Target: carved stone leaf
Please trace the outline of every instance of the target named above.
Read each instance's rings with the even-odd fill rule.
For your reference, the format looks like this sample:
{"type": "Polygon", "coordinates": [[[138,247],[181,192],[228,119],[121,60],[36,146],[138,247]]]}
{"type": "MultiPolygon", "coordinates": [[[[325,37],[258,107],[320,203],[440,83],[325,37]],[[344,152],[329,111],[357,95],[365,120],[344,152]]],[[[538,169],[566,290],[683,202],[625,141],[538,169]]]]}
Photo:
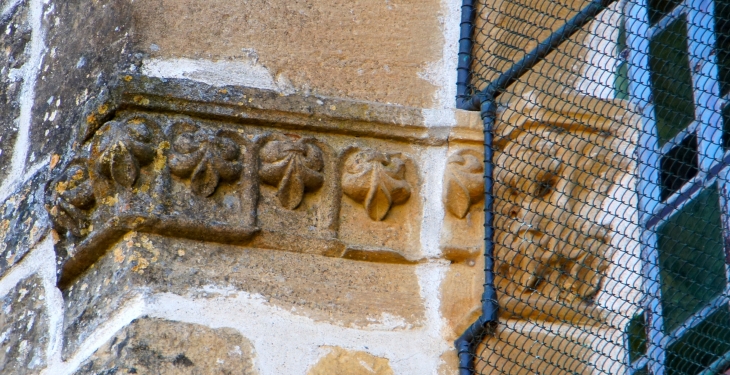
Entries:
{"type": "Polygon", "coordinates": [[[345,162],[345,172],[342,179],[343,192],[352,199],[362,204],[371,219],[377,221],[382,221],[386,216],[392,206],[404,203],[410,198],[410,186],[405,179],[405,164],[401,157],[394,155],[388,155],[370,150],[357,152],[345,162]]]}
{"type": "Polygon", "coordinates": [[[134,119],[124,123],[113,121],[106,124],[100,141],[101,153],[98,162],[98,169],[101,175],[127,188],[131,188],[139,177],[140,167],[151,163],[155,155],[155,149],[152,145],[152,134],[145,122],[139,119],[134,119]]]}
{"type": "Polygon", "coordinates": [[[234,181],[240,177],[243,167],[238,160],[241,154],[239,145],[234,141],[221,132],[214,134],[191,124],[185,123],[176,124],[175,133],[172,145],[172,151],[168,159],[168,165],[172,174],[181,178],[190,178],[191,190],[197,195],[208,197],[214,193],[221,181],[234,181]]]}
{"type": "Polygon", "coordinates": [[[303,138],[296,140],[287,139],[281,135],[278,140],[269,141],[261,150],[262,165],[259,174],[263,182],[269,185],[277,187],[276,195],[282,206],[288,209],[296,209],[302,202],[305,192],[319,189],[323,185],[324,177],[321,171],[324,167],[322,151],[315,145],[310,143],[312,138],[303,138]]]}
{"type": "Polygon", "coordinates": [[[195,194],[207,197],[213,194],[221,178],[213,167],[212,169],[207,161],[204,161],[199,163],[192,175],[191,180],[191,188],[195,194]]]}
{"type": "Polygon", "coordinates": [[[77,165],[72,165],[50,184],[47,193],[47,202],[46,207],[56,228],[66,230],[79,237],[85,235],[85,231],[89,224],[87,210],[91,209],[95,203],[94,192],[85,167],[77,165]]]}
{"type": "Polygon", "coordinates": [[[459,218],[464,218],[468,212],[471,206],[482,199],[484,194],[483,169],[482,163],[476,155],[472,154],[472,150],[464,150],[450,156],[447,162],[447,167],[445,179],[444,202],[447,209],[450,213],[459,218]]]}
{"type": "Polygon", "coordinates": [[[172,173],[177,176],[183,178],[187,178],[191,175],[202,158],[203,154],[202,152],[192,152],[194,153],[187,154],[171,153],[168,160],[168,164],[172,173]]]}
{"type": "Polygon", "coordinates": [[[130,152],[127,149],[124,144],[121,142],[111,148],[110,151],[109,174],[117,183],[127,188],[131,188],[137,179],[139,174],[139,168],[130,152]]]}

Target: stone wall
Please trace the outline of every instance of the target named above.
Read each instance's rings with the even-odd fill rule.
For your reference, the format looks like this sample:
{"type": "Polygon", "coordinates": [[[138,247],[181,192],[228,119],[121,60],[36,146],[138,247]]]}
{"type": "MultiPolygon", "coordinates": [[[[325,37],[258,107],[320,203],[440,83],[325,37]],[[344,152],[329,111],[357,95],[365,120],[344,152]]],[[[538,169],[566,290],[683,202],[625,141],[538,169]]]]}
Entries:
{"type": "MultiPolygon", "coordinates": [[[[3,47],[0,134],[0,344],[0,372],[13,374],[200,373],[289,374],[456,374],[458,365],[452,342],[479,315],[483,278],[482,132],[479,114],[453,109],[460,1],[388,1],[340,2],[144,0],[6,0],[0,3],[3,47]]],[[[501,130],[515,138],[537,120],[599,134],[615,155],[630,153],[632,120],[615,104],[575,95],[556,98],[527,96],[501,112],[501,130]],[[592,118],[569,108],[585,107],[586,101],[606,109],[592,118]]],[[[636,262],[613,255],[620,267],[593,267],[577,294],[595,296],[602,306],[610,304],[610,282],[636,262]]],[[[613,173],[601,191],[610,197],[596,204],[610,215],[632,203],[621,198],[631,184],[630,174],[613,173]]],[[[509,329],[559,341],[568,337],[559,329],[551,336],[519,316],[509,316],[494,348],[515,344],[509,329]]],[[[622,350],[579,347],[581,372],[611,368],[610,357],[622,350]]],[[[613,245],[609,253],[634,255],[630,235],[602,236],[613,245]]],[[[614,337],[625,324],[617,321],[606,330],[581,337],[614,337]]],[[[503,280],[501,291],[510,290],[510,280],[503,280]]]]}

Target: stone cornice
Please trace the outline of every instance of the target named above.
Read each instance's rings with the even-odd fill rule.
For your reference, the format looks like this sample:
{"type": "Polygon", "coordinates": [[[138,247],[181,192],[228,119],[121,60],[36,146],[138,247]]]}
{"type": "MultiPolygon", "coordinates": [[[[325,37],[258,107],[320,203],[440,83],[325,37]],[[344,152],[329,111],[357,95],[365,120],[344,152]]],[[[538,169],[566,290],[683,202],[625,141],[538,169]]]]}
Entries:
{"type": "Polygon", "coordinates": [[[428,124],[424,114],[424,109],[379,103],[293,94],[285,95],[274,91],[236,86],[215,87],[186,80],[152,78],[139,75],[121,76],[104,97],[95,102],[96,108],[89,108],[87,122],[83,124],[80,134],[85,140],[118,110],[132,110],[182,114],[203,119],[218,120],[233,124],[254,125],[289,130],[304,130],[362,137],[376,138],[435,146],[447,143],[452,124],[428,124]]]}

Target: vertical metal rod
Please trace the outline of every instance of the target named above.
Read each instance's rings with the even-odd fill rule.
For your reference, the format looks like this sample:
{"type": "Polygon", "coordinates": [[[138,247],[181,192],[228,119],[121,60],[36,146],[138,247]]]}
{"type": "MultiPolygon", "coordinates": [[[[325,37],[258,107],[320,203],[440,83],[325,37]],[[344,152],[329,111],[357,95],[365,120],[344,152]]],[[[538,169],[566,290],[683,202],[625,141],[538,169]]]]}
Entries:
{"type": "Polygon", "coordinates": [[[468,85],[470,80],[470,74],[472,58],[473,38],[473,33],[474,27],[473,23],[474,17],[474,0],[463,0],[461,10],[460,34],[457,71],[457,108],[462,109],[466,109],[466,102],[469,101],[468,85]]]}
{"type": "Polygon", "coordinates": [[[481,109],[481,114],[484,126],[484,165],[485,205],[484,210],[485,224],[485,283],[482,298],[482,314],[455,342],[456,347],[459,358],[459,375],[474,375],[474,367],[476,347],[485,335],[493,335],[497,327],[499,310],[496,290],[494,268],[494,196],[493,192],[494,180],[493,146],[494,128],[496,117],[496,104],[494,99],[482,102],[481,109]]]}

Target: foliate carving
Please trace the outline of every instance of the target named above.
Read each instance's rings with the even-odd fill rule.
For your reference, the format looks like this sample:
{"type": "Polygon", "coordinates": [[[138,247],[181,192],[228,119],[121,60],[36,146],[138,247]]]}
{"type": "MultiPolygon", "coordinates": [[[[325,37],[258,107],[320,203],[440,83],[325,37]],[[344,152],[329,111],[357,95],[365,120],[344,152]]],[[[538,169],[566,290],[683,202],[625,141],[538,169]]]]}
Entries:
{"type": "Polygon", "coordinates": [[[410,197],[411,192],[409,183],[405,179],[405,164],[404,157],[400,154],[387,154],[371,150],[364,150],[350,155],[345,162],[342,180],[342,186],[344,194],[363,205],[372,220],[379,221],[384,219],[392,206],[405,203],[410,197]]]}
{"type": "Polygon", "coordinates": [[[604,224],[606,213],[602,206],[610,190],[630,168],[629,158],[607,147],[618,143],[614,136],[583,130],[570,131],[556,126],[541,125],[525,130],[518,130],[509,136],[510,140],[496,158],[496,210],[499,214],[496,224],[499,238],[497,255],[501,274],[507,278],[506,295],[530,294],[537,291],[539,295],[563,302],[589,300],[599,289],[614,252],[611,242],[611,229],[604,224]]]}
{"type": "Polygon", "coordinates": [[[478,202],[484,198],[484,168],[481,154],[474,150],[461,150],[453,154],[448,158],[445,175],[443,200],[448,212],[459,218],[464,218],[472,205],[478,202]]]}
{"type": "Polygon", "coordinates": [[[324,179],[322,172],[324,167],[323,154],[319,147],[314,144],[314,139],[309,137],[299,138],[279,134],[275,135],[274,139],[267,142],[260,152],[262,164],[259,173],[263,183],[276,187],[277,191],[276,195],[283,207],[290,209],[295,209],[301,204],[305,191],[315,191],[322,186],[324,179]]]}
{"type": "Polygon", "coordinates": [[[57,228],[67,230],[77,237],[85,235],[89,225],[88,214],[86,211],[94,206],[95,202],[95,198],[88,172],[85,165],[72,164],[60,176],[53,180],[50,185],[47,193],[49,197],[46,207],[54,224],[57,228]]]}
{"type": "Polygon", "coordinates": [[[241,153],[239,145],[224,132],[211,132],[188,123],[179,123],[174,126],[172,149],[168,161],[171,173],[181,178],[190,178],[191,189],[195,194],[205,197],[212,195],[221,181],[234,181],[240,177],[243,168],[239,160],[241,153]]]}
{"type": "Polygon", "coordinates": [[[144,119],[133,119],[125,122],[112,121],[107,123],[100,131],[102,134],[99,144],[100,157],[95,161],[98,172],[107,179],[112,180],[123,187],[131,188],[139,177],[140,168],[152,162],[156,153],[152,143],[152,132],[144,119]]]}

